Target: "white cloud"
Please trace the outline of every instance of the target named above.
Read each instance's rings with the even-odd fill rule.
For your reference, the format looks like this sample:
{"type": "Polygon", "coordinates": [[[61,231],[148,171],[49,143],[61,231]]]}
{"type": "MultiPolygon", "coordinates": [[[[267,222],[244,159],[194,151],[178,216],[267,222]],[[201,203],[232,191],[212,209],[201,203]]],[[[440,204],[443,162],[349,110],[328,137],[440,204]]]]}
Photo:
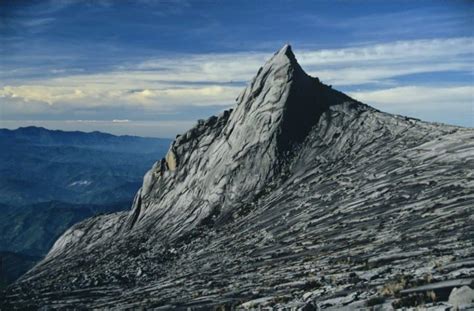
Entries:
{"type": "Polygon", "coordinates": [[[131,102],[141,103],[147,105],[157,105],[166,106],[173,105],[175,108],[181,104],[190,104],[196,106],[223,105],[229,105],[232,97],[238,92],[239,88],[215,85],[213,86],[189,87],[184,87],[160,89],[145,89],[131,92],[131,94],[125,97],[131,102]]]}
{"type": "Polygon", "coordinates": [[[474,104],[474,86],[469,86],[447,87],[431,87],[409,86],[384,89],[371,91],[351,92],[350,95],[354,98],[368,104],[383,106],[388,105],[395,105],[405,107],[413,106],[424,107],[428,109],[436,109],[437,107],[450,106],[457,104],[474,104]]]}
{"type": "MultiPolygon", "coordinates": [[[[242,82],[248,82],[271,53],[242,52],[198,55],[178,55],[147,60],[139,63],[118,65],[113,71],[90,74],[72,74],[68,70],[60,77],[14,81],[8,82],[8,74],[0,87],[1,107],[3,118],[24,114],[34,115],[39,112],[65,112],[80,109],[137,109],[162,112],[178,111],[184,107],[225,106],[232,106],[235,98],[242,88],[242,82]]],[[[472,74],[473,70],[472,62],[474,42],[474,38],[453,38],[445,39],[403,41],[339,49],[311,50],[301,50],[296,49],[295,53],[303,68],[309,73],[334,86],[355,86],[370,83],[379,87],[395,86],[394,88],[352,93],[355,97],[370,104],[423,105],[426,101],[437,105],[458,99],[465,103],[470,94],[472,101],[472,88],[463,86],[447,88],[397,87],[396,79],[403,75],[424,73],[457,71],[472,74]]]]}
{"type": "Polygon", "coordinates": [[[353,92],[349,94],[355,98],[374,107],[386,112],[404,115],[426,120],[470,127],[474,127],[474,86],[468,84],[467,86],[445,87],[433,86],[429,87],[423,86],[414,86],[396,87],[370,91],[353,92]]]}
{"type": "MultiPolygon", "coordinates": [[[[296,55],[299,61],[308,73],[320,77],[325,81],[340,85],[356,85],[409,74],[441,71],[462,70],[468,71],[473,70],[472,60],[474,51],[474,40],[470,38],[452,38],[444,39],[401,41],[350,48],[317,50],[296,50],[296,55]]],[[[165,80],[195,82],[205,81],[209,82],[248,81],[268,57],[269,53],[234,53],[232,54],[215,54],[190,56],[182,56],[172,59],[149,60],[134,66],[128,67],[140,70],[157,70],[152,72],[153,77],[165,80]]]]}
{"type": "Polygon", "coordinates": [[[407,41],[400,41],[357,47],[340,49],[313,51],[304,51],[299,57],[303,63],[314,65],[347,64],[348,63],[352,64],[360,62],[367,64],[375,61],[389,63],[406,63],[424,61],[452,56],[468,54],[472,54],[473,50],[474,38],[449,38],[447,39],[415,40],[407,41]]]}
{"type": "Polygon", "coordinates": [[[64,102],[79,100],[85,98],[87,95],[80,89],[73,87],[69,87],[57,86],[57,87],[42,85],[23,85],[18,87],[12,86],[6,86],[0,90],[0,97],[7,98],[18,98],[23,100],[26,102],[44,102],[51,106],[59,101],[66,101],[64,102]]]}
{"type": "Polygon", "coordinates": [[[101,78],[88,76],[86,80],[95,80],[97,84],[86,82],[84,78],[58,79],[53,79],[42,85],[36,85],[6,86],[0,89],[0,98],[4,99],[1,104],[5,113],[36,113],[38,108],[59,111],[64,111],[70,109],[77,109],[109,107],[126,107],[130,108],[139,107],[146,110],[161,111],[168,111],[185,106],[230,106],[241,87],[231,87],[215,85],[196,87],[169,87],[161,89],[153,89],[145,87],[160,86],[160,83],[144,83],[132,76],[122,85],[131,85],[145,89],[131,90],[122,87],[120,82],[116,85],[107,83],[108,79],[114,77],[105,77],[101,78]]]}

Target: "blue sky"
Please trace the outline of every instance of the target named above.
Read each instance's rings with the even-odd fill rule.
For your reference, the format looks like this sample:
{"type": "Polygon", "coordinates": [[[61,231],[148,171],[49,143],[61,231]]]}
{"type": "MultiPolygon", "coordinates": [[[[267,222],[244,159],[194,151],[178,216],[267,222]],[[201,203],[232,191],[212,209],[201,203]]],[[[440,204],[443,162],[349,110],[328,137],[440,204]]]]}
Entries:
{"type": "Polygon", "coordinates": [[[248,1],[193,1],[189,0],[85,1],[73,0],[23,1],[3,0],[0,5],[0,127],[35,125],[70,130],[100,130],[117,134],[133,134],[147,136],[172,137],[192,126],[197,119],[208,117],[234,105],[234,99],[267,58],[287,42],[291,44],[298,60],[308,73],[362,101],[384,111],[417,117],[421,119],[473,127],[474,5],[472,1],[248,1]]]}

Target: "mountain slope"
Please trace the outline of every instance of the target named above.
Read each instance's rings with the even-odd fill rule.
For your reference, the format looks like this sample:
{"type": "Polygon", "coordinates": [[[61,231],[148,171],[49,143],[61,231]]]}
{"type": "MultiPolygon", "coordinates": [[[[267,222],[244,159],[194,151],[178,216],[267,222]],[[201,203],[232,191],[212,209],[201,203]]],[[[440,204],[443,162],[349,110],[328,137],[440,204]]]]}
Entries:
{"type": "Polygon", "coordinates": [[[146,175],[130,212],[98,216],[73,226],[55,244],[46,258],[6,292],[6,302],[19,305],[135,308],[141,306],[170,308],[253,307],[264,306],[287,307],[359,307],[384,301],[383,294],[395,304],[405,302],[398,295],[401,288],[447,279],[472,276],[473,228],[474,179],[470,168],[474,162],[474,130],[431,123],[383,113],[358,102],[305,74],[298,64],[289,46],[285,46],[267,62],[237,100],[236,109],[202,122],[174,141],[166,157],[156,163],[146,175]]]}
{"type": "Polygon", "coordinates": [[[0,289],[2,289],[14,281],[23,274],[27,270],[34,266],[34,264],[40,260],[40,258],[34,257],[29,256],[17,253],[0,251],[0,289]]]}
{"type": "Polygon", "coordinates": [[[108,204],[92,205],[94,204],[75,204],[58,201],[48,201],[50,202],[39,203],[22,206],[0,206],[2,214],[0,221],[0,249],[12,251],[33,256],[42,257],[46,254],[54,243],[68,228],[82,220],[103,213],[108,213],[123,210],[129,207],[130,201],[116,202],[112,202],[108,204]]]}

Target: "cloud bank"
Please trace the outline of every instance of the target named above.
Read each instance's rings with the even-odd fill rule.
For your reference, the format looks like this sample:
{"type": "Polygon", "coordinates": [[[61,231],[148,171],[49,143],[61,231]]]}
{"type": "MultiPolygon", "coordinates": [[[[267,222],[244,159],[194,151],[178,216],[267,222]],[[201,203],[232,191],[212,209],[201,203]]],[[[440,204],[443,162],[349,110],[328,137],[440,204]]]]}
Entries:
{"type": "MultiPolygon", "coordinates": [[[[145,116],[149,113],[151,119],[160,114],[179,114],[179,111],[206,108],[216,111],[232,106],[238,94],[271,53],[241,52],[240,53],[186,54],[153,58],[134,63],[124,63],[104,72],[84,74],[79,71],[72,73],[66,69],[55,69],[59,75],[47,78],[15,79],[14,73],[9,73],[0,85],[1,119],[24,118],[41,115],[56,115],[69,118],[87,118],[93,110],[99,117],[120,120],[126,119],[135,112],[145,116]]],[[[302,50],[295,46],[295,53],[302,67],[310,74],[335,87],[348,92],[357,99],[383,109],[394,104],[407,114],[414,109],[433,108],[449,105],[455,109],[465,109],[473,103],[472,77],[474,38],[449,38],[441,39],[400,41],[338,49],[302,50]],[[442,74],[454,72],[468,77],[466,82],[459,82],[455,85],[438,85],[443,82],[442,74]],[[442,76],[430,85],[421,85],[419,81],[410,81],[410,77],[429,73],[442,76]]]]}

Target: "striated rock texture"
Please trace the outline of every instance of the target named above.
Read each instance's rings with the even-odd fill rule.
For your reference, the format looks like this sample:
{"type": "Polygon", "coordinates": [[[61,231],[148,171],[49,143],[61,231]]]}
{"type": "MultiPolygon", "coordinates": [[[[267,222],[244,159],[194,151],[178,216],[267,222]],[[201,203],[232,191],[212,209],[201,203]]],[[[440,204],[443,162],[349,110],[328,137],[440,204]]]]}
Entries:
{"type": "Polygon", "coordinates": [[[197,309],[228,308],[247,309],[263,307],[312,308],[356,308],[379,304],[402,306],[417,302],[400,296],[400,291],[409,287],[446,280],[472,277],[474,272],[474,215],[474,130],[426,122],[384,113],[356,101],[307,75],[298,64],[289,46],[285,46],[268,61],[238,98],[236,108],[203,121],[174,141],[166,157],[156,163],[144,178],[143,185],[135,198],[131,211],[95,217],[72,227],[58,240],[46,258],[5,292],[3,298],[7,307],[44,306],[55,308],[188,308],[197,309]]]}

